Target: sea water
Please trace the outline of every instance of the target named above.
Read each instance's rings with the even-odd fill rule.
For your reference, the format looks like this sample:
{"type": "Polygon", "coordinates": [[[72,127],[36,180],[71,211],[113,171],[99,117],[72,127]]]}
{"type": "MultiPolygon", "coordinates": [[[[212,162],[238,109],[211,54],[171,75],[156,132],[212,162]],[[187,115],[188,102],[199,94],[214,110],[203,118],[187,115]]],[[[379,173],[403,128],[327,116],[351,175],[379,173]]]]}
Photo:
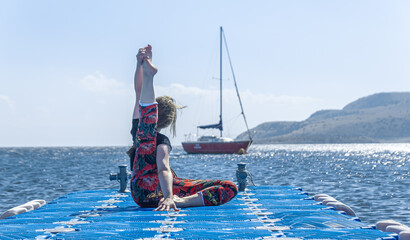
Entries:
{"type": "MultiPolygon", "coordinates": [[[[195,179],[225,179],[236,181],[235,174],[238,162],[246,163],[256,185],[292,185],[312,194],[325,193],[350,206],[365,223],[374,224],[379,220],[394,219],[410,226],[410,144],[316,144],[312,145],[252,145],[247,155],[188,155],[178,146],[174,147],[170,158],[171,166],[180,177],[195,179]]],[[[49,201],[74,191],[107,188],[119,188],[119,183],[109,180],[109,173],[118,171],[118,164],[130,164],[126,153],[127,147],[57,147],[49,148],[39,147],[37,148],[0,148],[0,212],[34,199],[44,199],[49,201]]]]}

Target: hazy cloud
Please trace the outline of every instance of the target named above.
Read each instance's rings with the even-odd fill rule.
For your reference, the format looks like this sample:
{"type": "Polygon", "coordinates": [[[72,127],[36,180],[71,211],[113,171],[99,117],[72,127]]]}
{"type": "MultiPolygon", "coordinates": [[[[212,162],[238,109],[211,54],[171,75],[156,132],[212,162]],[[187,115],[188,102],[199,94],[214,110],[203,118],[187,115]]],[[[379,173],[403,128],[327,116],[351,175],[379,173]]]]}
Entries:
{"type": "MultiPolygon", "coordinates": [[[[262,104],[267,106],[278,105],[297,105],[314,103],[319,101],[319,99],[307,96],[297,96],[281,95],[254,93],[249,90],[244,91],[240,91],[241,100],[248,105],[251,104],[262,104]]],[[[181,84],[172,84],[169,86],[156,86],[157,95],[169,95],[176,98],[177,100],[182,99],[179,101],[186,99],[187,97],[191,98],[190,103],[194,99],[203,97],[207,99],[214,99],[219,98],[219,89],[202,89],[197,87],[185,86],[181,84]]],[[[235,89],[224,89],[223,92],[223,97],[227,104],[231,103],[236,105],[238,101],[237,96],[235,89]]]]}
{"type": "Polygon", "coordinates": [[[0,95],[0,101],[1,101],[5,102],[12,111],[14,111],[14,103],[9,96],[1,94],[0,95]]]}
{"type": "MultiPolygon", "coordinates": [[[[241,97],[244,99],[249,99],[251,102],[256,103],[262,104],[267,103],[272,103],[280,105],[289,105],[304,104],[309,103],[316,102],[319,100],[318,99],[308,96],[297,96],[283,95],[265,94],[255,93],[248,90],[247,91],[241,92],[240,93],[241,97]]],[[[236,93],[234,90],[230,90],[233,92],[230,94],[235,94],[235,98],[236,97],[236,93]]]]}
{"type": "Polygon", "coordinates": [[[112,79],[108,78],[104,75],[98,72],[97,73],[88,75],[81,79],[81,83],[85,90],[92,92],[98,93],[111,94],[117,94],[126,91],[125,84],[115,79],[112,79]]]}
{"type": "MultiPolygon", "coordinates": [[[[249,90],[240,91],[240,94],[248,122],[250,128],[254,127],[261,123],[269,121],[300,121],[305,119],[312,113],[321,108],[322,100],[308,96],[294,96],[256,93],[249,90]]],[[[181,111],[182,116],[178,118],[177,125],[178,136],[176,142],[183,140],[184,134],[195,134],[197,131],[196,125],[216,123],[219,119],[219,89],[215,88],[208,88],[204,89],[199,87],[185,86],[181,84],[172,84],[168,86],[155,86],[157,96],[164,95],[168,95],[176,99],[177,103],[189,106],[181,111]]],[[[230,137],[235,137],[246,129],[243,121],[240,115],[241,111],[235,89],[225,89],[223,92],[223,101],[224,135],[230,137]]]]}

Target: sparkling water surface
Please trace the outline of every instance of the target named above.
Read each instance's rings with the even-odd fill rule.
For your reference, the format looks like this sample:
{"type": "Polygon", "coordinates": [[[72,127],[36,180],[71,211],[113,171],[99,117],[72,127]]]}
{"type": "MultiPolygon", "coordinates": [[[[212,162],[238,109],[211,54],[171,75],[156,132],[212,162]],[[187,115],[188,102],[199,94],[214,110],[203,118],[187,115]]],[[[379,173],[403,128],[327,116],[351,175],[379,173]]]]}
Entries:
{"type": "MultiPolygon", "coordinates": [[[[253,145],[247,155],[187,155],[180,146],[175,147],[170,156],[171,166],[180,177],[198,179],[226,179],[235,181],[236,164],[242,162],[246,163],[256,185],[289,185],[300,187],[311,194],[326,193],[352,207],[364,223],[373,224],[380,220],[393,219],[410,226],[410,144],[313,144],[311,145],[253,145]]],[[[37,148],[0,148],[0,212],[34,199],[44,199],[49,201],[71,192],[102,188],[119,188],[119,183],[109,180],[109,172],[118,172],[118,165],[129,163],[126,153],[127,147],[57,147],[49,148],[39,147],[37,148]]]]}

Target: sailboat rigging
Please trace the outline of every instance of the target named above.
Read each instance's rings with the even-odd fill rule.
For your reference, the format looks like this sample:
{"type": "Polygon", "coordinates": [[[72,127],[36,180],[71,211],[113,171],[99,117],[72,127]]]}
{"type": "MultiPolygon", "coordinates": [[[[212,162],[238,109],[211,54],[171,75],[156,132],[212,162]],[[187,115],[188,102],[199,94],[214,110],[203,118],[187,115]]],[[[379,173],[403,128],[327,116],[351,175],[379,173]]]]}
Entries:
{"type": "Polygon", "coordinates": [[[234,72],[225,35],[222,27],[220,27],[220,74],[219,78],[220,82],[220,109],[219,122],[215,124],[203,125],[197,127],[203,129],[219,129],[220,133],[220,137],[212,136],[204,136],[200,137],[197,141],[185,142],[181,143],[184,149],[187,153],[238,153],[241,148],[243,152],[246,152],[252,142],[252,138],[248,126],[242,103],[238,89],[234,72]],[[222,70],[223,42],[225,45],[225,47],[229,61],[232,74],[237,95],[241,109],[241,113],[244,119],[245,124],[249,135],[249,140],[241,141],[235,141],[229,138],[223,137],[222,102],[222,70]]]}

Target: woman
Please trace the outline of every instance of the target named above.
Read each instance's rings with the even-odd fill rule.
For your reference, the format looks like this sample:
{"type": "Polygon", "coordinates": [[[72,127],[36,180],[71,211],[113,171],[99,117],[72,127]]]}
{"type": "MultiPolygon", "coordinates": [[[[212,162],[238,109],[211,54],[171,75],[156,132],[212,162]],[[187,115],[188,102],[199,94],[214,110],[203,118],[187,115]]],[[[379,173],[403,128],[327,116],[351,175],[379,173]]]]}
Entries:
{"type": "Polygon", "coordinates": [[[134,148],[130,149],[132,174],[131,185],[131,193],[134,200],[140,207],[152,207],[157,211],[167,211],[171,208],[179,212],[179,207],[214,206],[222,204],[227,202],[236,196],[238,190],[235,184],[230,181],[216,180],[195,180],[178,178],[169,165],[169,153],[172,148],[169,139],[164,135],[160,133],[161,129],[171,126],[173,134],[175,136],[175,130],[176,114],[178,107],[173,99],[167,96],[155,98],[153,83],[153,77],[157,73],[157,69],[152,63],[152,48],[149,44],[147,47],[139,49],[137,56],[137,67],[134,80],[134,84],[136,95],[136,103],[133,116],[133,126],[131,133],[133,136],[134,148]]]}

